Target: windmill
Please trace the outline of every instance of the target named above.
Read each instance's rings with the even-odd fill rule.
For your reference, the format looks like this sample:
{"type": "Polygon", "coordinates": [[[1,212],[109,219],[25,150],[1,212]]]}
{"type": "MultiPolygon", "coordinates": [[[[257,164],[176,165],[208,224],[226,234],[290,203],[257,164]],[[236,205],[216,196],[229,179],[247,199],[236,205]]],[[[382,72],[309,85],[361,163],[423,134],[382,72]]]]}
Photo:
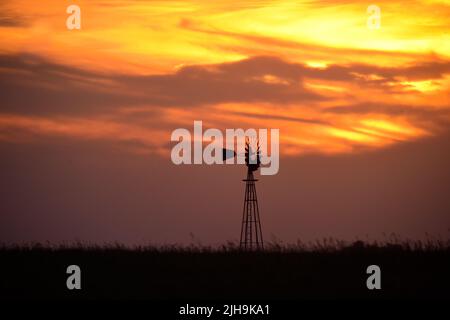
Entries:
{"type": "MultiPolygon", "coordinates": [[[[247,138],[245,145],[245,163],[247,167],[247,178],[243,180],[246,184],[245,189],[244,203],[241,228],[240,241],[240,249],[247,250],[258,250],[263,249],[263,241],[257,196],[255,184],[258,180],[254,178],[253,172],[257,171],[260,166],[260,149],[259,142],[251,141],[247,138]]],[[[227,153],[230,151],[224,149],[224,158],[228,158],[227,153]]],[[[230,156],[236,156],[235,152],[230,156]]]]}

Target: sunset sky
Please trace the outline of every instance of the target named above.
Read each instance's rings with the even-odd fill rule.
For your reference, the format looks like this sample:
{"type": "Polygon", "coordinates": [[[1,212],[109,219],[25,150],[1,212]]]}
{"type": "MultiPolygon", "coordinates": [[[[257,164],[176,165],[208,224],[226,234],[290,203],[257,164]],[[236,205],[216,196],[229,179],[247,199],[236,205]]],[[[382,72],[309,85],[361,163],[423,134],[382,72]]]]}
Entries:
{"type": "Polygon", "coordinates": [[[1,170],[0,241],[63,240],[189,242],[193,235],[208,243],[237,238],[243,198],[243,168],[176,167],[170,161],[170,133],[178,127],[192,130],[193,120],[202,120],[205,128],[280,128],[280,175],[263,179],[258,186],[264,233],[287,240],[330,236],[349,238],[395,232],[406,236],[421,237],[426,233],[448,236],[450,228],[449,175],[450,73],[450,1],[258,1],[121,1],[4,0],[0,4],[0,128],[1,170]],[[73,3],[81,7],[81,30],[66,29],[67,7],[73,3]],[[381,9],[381,28],[369,30],[367,7],[373,3],[381,9]]]}

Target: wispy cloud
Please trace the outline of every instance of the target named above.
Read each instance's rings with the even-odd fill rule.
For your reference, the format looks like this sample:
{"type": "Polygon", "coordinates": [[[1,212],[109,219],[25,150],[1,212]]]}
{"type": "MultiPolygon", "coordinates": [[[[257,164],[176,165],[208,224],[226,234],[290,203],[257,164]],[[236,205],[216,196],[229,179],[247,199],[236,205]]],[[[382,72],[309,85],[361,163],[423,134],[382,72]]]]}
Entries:
{"type": "Polygon", "coordinates": [[[142,76],[90,71],[55,63],[32,55],[2,55],[0,59],[0,80],[3,99],[0,127],[4,139],[26,132],[28,137],[34,135],[60,135],[92,139],[107,139],[133,143],[140,141],[145,148],[162,150],[166,144],[150,137],[169,137],[171,130],[181,125],[190,125],[193,120],[200,119],[210,126],[223,127],[274,127],[282,129],[282,143],[289,145],[288,153],[295,154],[305,152],[347,152],[358,149],[362,146],[377,147],[440,132],[449,122],[449,107],[445,100],[435,100],[441,103],[423,103],[448,92],[447,82],[437,86],[433,92],[412,91],[403,84],[406,80],[419,80],[448,79],[448,62],[441,60],[421,62],[403,67],[381,67],[357,63],[345,65],[329,65],[317,68],[306,64],[288,62],[275,57],[256,57],[235,62],[180,67],[171,74],[142,76]],[[401,102],[405,96],[413,103],[408,104],[401,102]],[[332,85],[343,89],[330,92],[332,85]]]}

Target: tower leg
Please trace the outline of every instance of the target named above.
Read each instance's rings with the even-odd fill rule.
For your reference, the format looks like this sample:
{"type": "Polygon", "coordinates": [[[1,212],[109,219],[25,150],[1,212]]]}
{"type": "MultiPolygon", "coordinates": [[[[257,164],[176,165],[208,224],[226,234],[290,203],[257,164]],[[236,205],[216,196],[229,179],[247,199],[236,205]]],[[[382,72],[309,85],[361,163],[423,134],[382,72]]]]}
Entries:
{"type": "Polygon", "coordinates": [[[255,184],[255,180],[253,176],[253,172],[249,170],[247,175],[247,179],[242,180],[246,182],[244,204],[242,220],[240,243],[240,249],[249,250],[258,250],[263,249],[263,241],[259,211],[255,184]]]}

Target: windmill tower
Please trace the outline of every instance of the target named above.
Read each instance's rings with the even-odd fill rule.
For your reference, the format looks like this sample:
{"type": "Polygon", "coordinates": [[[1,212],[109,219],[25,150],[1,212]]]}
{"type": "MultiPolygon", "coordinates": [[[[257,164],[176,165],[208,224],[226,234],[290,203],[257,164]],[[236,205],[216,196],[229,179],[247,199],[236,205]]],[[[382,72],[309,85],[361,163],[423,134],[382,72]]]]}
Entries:
{"type": "Polygon", "coordinates": [[[245,149],[245,162],[248,169],[247,172],[247,178],[242,181],[246,182],[243,212],[240,239],[240,249],[249,250],[257,249],[255,250],[263,249],[263,241],[257,196],[255,184],[258,180],[254,178],[253,172],[257,171],[260,166],[260,152],[259,143],[256,143],[254,150],[247,139],[245,149]]]}

